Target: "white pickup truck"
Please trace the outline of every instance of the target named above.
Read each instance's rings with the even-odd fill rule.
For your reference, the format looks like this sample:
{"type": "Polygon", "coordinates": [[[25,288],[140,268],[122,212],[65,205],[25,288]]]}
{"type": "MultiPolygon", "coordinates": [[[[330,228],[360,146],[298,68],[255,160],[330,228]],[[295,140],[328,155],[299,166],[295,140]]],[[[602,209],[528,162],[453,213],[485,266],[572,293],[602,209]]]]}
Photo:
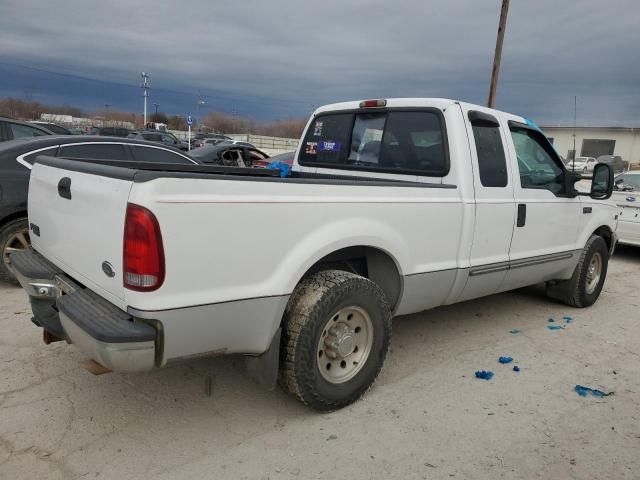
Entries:
{"type": "Polygon", "coordinates": [[[108,370],[144,371],[197,355],[246,354],[250,373],[269,385],[278,381],[293,397],[318,410],[338,409],[361,397],[379,373],[389,346],[392,318],[546,281],[549,296],[578,308],[592,305],[600,295],[616,240],[617,207],[609,201],[614,181],[609,165],[596,165],[590,194],[577,192],[573,185],[581,176],[568,172],[551,145],[535,125],[522,117],[452,100],[415,98],[339,103],[318,108],[309,120],[289,178],[272,177],[266,170],[214,169],[100,165],[40,156],[31,173],[28,207],[33,250],[11,255],[11,266],[32,300],[34,322],[44,328],[46,341],[65,339],[108,370]]]}

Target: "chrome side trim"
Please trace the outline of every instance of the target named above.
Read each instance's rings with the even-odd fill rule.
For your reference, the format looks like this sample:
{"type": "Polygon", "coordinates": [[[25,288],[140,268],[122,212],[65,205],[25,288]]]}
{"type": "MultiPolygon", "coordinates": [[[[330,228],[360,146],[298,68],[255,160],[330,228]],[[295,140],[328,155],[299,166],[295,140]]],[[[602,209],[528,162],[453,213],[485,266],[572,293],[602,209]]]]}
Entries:
{"type": "Polygon", "coordinates": [[[563,252],[552,254],[535,257],[526,258],[510,262],[510,269],[518,268],[542,264],[556,261],[568,259],[573,257],[574,253],[572,250],[567,252],[563,252]]]}
{"type": "Polygon", "coordinates": [[[504,271],[508,270],[510,268],[510,264],[507,260],[507,262],[500,262],[481,266],[473,267],[469,270],[469,276],[473,276],[504,271]]]}
{"type": "Polygon", "coordinates": [[[574,251],[568,251],[566,252],[562,252],[510,261],[490,264],[473,267],[469,270],[469,276],[474,276],[491,273],[531,266],[557,261],[569,259],[573,257],[575,253],[574,251]]]}

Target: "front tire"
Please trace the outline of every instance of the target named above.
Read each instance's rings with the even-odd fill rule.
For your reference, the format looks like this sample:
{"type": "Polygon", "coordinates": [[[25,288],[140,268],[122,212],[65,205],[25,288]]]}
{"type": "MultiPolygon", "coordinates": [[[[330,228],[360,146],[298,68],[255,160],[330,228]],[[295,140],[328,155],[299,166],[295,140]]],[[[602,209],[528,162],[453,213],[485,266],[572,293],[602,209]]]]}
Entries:
{"type": "Polygon", "coordinates": [[[602,237],[593,234],[588,240],[582,252],[577,266],[571,279],[547,286],[547,293],[550,297],[561,301],[571,306],[582,308],[593,305],[597,300],[602,290],[605,281],[608,268],[609,252],[606,243],[602,237]]]}
{"type": "Polygon", "coordinates": [[[363,395],[372,384],[381,370],[388,349],[391,333],[391,310],[381,289],[373,281],[349,272],[334,270],[328,270],[316,273],[301,281],[294,292],[285,311],[281,349],[280,385],[293,397],[319,411],[335,410],[351,404],[363,395]]]}
{"type": "Polygon", "coordinates": [[[9,255],[14,252],[26,250],[31,246],[29,234],[28,222],[26,218],[19,218],[11,221],[0,227],[0,251],[2,255],[2,260],[0,263],[0,279],[14,283],[18,283],[9,266],[9,255]]]}

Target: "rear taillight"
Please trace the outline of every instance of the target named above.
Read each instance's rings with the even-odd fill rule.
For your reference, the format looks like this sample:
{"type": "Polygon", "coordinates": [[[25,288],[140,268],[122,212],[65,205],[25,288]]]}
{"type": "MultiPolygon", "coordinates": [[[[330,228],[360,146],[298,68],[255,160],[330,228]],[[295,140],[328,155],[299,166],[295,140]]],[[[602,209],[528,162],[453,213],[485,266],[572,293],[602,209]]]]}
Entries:
{"type": "Polygon", "coordinates": [[[165,268],[162,238],[158,222],[152,212],[141,206],[129,203],[127,207],[124,230],[123,263],[123,281],[126,288],[138,291],[152,291],[157,289],[162,285],[165,275],[165,268]]]}

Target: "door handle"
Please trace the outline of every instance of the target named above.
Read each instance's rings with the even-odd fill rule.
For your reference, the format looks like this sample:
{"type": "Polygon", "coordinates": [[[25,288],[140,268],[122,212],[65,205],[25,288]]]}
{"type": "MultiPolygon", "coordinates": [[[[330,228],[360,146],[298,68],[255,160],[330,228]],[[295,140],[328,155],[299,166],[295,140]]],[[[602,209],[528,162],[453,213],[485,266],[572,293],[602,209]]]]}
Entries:
{"type": "Polygon", "coordinates": [[[517,215],[517,227],[522,227],[525,225],[526,221],[526,204],[518,204],[517,215]]]}

